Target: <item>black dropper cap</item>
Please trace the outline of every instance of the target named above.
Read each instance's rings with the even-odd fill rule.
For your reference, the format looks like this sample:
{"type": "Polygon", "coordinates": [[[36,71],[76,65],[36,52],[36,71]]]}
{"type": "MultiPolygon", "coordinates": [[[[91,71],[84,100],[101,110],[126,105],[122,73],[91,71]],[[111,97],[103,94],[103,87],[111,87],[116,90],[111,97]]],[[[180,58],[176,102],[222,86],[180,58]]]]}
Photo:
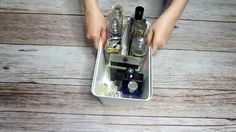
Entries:
{"type": "Polygon", "coordinates": [[[134,16],[135,20],[142,20],[143,18],[144,8],[141,6],[137,6],[135,9],[135,15],[134,16]]]}

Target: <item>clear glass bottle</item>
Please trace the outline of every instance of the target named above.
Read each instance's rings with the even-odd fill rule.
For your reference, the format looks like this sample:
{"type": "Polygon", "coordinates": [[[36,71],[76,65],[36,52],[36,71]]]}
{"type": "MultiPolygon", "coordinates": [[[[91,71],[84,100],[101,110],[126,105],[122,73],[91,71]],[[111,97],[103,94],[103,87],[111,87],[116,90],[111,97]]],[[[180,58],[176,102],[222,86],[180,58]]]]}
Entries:
{"type": "Polygon", "coordinates": [[[144,39],[146,32],[147,26],[146,21],[147,20],[143,19],[144,9],[143,7],[139,6],[135,8],[135,12],[133,20],[131,24],[132,25],[131,27],[129,41],[129,50],[128,54],[131,55],[132,55],[132,47],[131,49],[134,39],[138,37],[143,37],[144,39]]]}
{"type": "Polygon", "coordinates": [[[122,14],[123,10],[122,6],[118,5],[114,5],[112,8],[112,13],[111,13],[107,16],[108,22],[108,32],[107,43],[105,48],[108,53],[118,53],[120,52],[122,47],[121,48],[122,31],[123,20],[123,16],[122,14]]]}
{"type": "Polygon", "coordinates": [[[131,54],[136,57],[142,57],[146,55],[147,51],[147,45],[145,40],[144,37],[139,37],[141,36],[134,38],[132,42],[131,49],[131,54]]]}
{"type": "Polygon", "coordinates": [[[147,26],[145,19],[143,19],[144,8],[140,6],[136,7],[135,9],[134,22],[133,20],[131,32],[132,38],[134,38],[139,36],[144,37],[147,26]]]}

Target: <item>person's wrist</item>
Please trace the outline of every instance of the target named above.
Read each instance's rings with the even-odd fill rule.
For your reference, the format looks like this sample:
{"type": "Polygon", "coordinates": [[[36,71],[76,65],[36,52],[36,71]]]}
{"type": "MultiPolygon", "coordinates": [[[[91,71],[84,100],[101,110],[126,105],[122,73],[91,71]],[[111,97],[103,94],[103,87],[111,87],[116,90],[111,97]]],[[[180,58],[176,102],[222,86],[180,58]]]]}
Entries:
{"type": "Polygon", "coordinates": [[[180,1],[176,0],[173,0],[171,4],[167,10],[165,12],[169,18],[171,20],[175,22],[176,23],[180,18],[183,11],[189,0],[184,0],[180,1]]]}
{"type": "Polygon", "coordinates": [[[179,18],[174,15],[172,15],[174,14],[170,11],[163,13],[159,18],[160,21],[165,23],[172,27],[173,25],[173,28],[176,23],[178,19],[179,18]]]}
{"type": "Polygon", "coordinates": [[[98,5],[97,0],[84,0],[85,15],[88,15],[99,12],[100,10],[99,6],[98,5]]]}

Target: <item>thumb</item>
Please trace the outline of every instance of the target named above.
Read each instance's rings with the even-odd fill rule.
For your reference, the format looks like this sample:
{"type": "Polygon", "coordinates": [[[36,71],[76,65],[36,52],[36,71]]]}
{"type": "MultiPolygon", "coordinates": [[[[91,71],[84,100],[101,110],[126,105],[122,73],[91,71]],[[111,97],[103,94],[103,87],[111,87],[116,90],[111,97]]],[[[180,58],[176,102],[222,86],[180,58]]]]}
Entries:
{"type": "Polygon", "coordinates": [[[156,32],[154,32],[152,46],[152,53],[153,55],[156,54],[156,53],[158,49],[159,44],[160,46],[159,41],[159,35],[158,37],[156,32]]]}
{"type": "Polygon", "coordinates": [[[158,48],[157,44],[153,44],[152,49],[152,55],[155,55],[157,52],[158,48]]]}
{"type": "Polygon", "coordinates": [[[148,34],[147,35],[147,44],[150,46],[152,44],[153,36],[154,34],[152,30],[149,30],[148,34]]]}
{"type": "Polygon", "coordinates": [[[103,46],[106,42],[107,38],[107,33],[106,28],[103,28],[101,32],[101,39],[103,46]]]}
{"type": "Polygon", "coordinates": [[[98,36],[99,37],[94,37],[93,40],[95,45],[94,45],[97,50],[98,48],[100,40],[100,37],[98,36]]]}

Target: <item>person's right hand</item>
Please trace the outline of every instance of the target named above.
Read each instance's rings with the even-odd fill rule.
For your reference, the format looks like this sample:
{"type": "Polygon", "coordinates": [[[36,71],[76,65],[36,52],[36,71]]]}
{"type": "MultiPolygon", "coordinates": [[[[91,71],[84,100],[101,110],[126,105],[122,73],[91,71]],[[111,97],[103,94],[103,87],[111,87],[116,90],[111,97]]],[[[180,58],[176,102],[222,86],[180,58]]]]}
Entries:
{"type": "Polygon", "coordinates": [[[102,43],[105,44],[106,42],[107,23],[106,23],[107,21],[102,12],[99,8],[91,8],[93,9],[88,9],[85,14],[86,16],[86,23],[87,35],[86,33],[87,38],[93,42],[96,49],[98,48],[100,40],[101,38],[102,43]]]}

